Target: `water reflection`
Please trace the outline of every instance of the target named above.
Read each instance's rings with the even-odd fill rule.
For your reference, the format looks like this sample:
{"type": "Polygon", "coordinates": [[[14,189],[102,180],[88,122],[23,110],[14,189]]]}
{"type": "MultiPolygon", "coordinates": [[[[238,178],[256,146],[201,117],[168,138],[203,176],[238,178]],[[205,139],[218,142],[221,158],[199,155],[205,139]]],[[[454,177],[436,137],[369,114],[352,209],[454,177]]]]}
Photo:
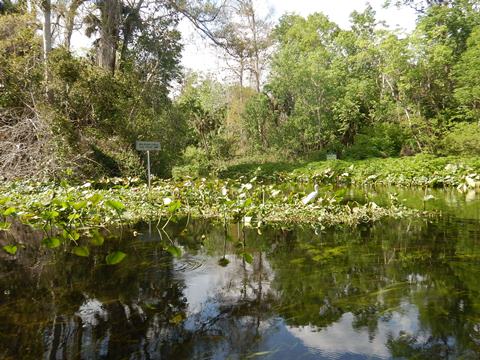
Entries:
{"type": "Polygon", "coordinates": [[[360,203],[364,203],[368,201],[373,201],[380,205],[388,206],[393,203],[398,204],[402,204],[410,208],[414,208],[422,210],[439,211],[449,216],[453,216],[459,219],[469,219],[480,220],[480,200],[479,191],[472,189],[462,193],[455,188],[438,189],[426,188],[428,189],[385,186],[378,186],[353,187],[348,189],[345,201],[356,201],[360,203]]]}
{"type": "MultiPolygon", "coordinates": [[[[363,225],[355,229],[332,229],[319,232],[309,228],[267,228],[260,234],[253,229],[246,231],[246,247],[255,259],[250,265],[239,255],[242,232],[234,225],[227,227],[226,267],[221,267],[218,262],[224,255],[224,227],[200,221],[171,224],[167,230],[169,237],[184,249],[184,255],[178,260],[163,250],[158,234],[145,225],[123,232],[123,240],[113,232],[104,247],[95,249],[89,259],[79,258],[66,252],[41,250],[30,244],[14,262],[4,255],[0,260],[0,359],[214,359],[236,358],[307,359],[387,359],[391,358],[446,359],[476,359],[480,353],[480,224],[476,221],[445,218],[437,221],[387,221],[373,225],[363,225]],[[124,262],[112,267],[102,265],[105,254],[114,249],[120,249],[128,254],[124,262]]],[[[37,242],[35,234],[17,233],[28,243],[28,235],[37,242]]]]}

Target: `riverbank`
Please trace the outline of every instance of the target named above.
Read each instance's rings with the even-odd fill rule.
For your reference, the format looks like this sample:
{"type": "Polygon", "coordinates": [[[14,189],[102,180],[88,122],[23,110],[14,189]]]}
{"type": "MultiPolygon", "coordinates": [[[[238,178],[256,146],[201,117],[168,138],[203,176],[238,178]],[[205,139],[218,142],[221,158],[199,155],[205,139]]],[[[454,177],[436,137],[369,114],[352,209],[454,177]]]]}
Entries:
{"type": "Polygon", "coordinates": [[[242,176],[258,176],[266,179],[277,180],[285,180],[307,182],[351,184],[361,185],[378,183],[376,184],[404,186],[439,187],[458,187],[466,189],[474,186],[473,181],[480,185],[480,156],[464,157],[455,156],[441,157],[421,154],[416,156],[395,158],[376,158],[356,161],[342,160],[336,160],[312,162],[288,163],[241,163],[225,167],[219,174],[224,178],[236,178],[242,176]]]}

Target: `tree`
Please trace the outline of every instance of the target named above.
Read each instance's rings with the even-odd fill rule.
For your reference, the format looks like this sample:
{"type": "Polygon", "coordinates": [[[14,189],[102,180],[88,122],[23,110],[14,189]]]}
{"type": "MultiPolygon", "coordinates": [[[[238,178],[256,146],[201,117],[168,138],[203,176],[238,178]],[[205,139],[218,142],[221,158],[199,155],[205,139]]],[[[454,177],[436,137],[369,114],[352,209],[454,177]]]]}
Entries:
{"type": "Polygon", "coordinates": [[[63,44],[68,51],[70,51],[71,44],[71,40],[74,30],[78,30],[79,28],[76,29],[76,20],[80,14],[78,14],[79,8],[88,0],[63,0],[57,4],[57,10],[59,14],[63,19],[64,25],[63,44]]]}
{"type": "Polygon", "coordinates": [[[233,0],[227,9],[223,12],[219,29],[215,32],[215,36],[222,41],[221,49],[225,51],[228,63],[230,61],[234,63],[229,67],[235,74],[239,81],[240,86],[244,86],[244,77],[247,72],[250,74],[252,87],[258,92],[261,90],[264,72],[267,66],[268,52],[272,44],[271,37],[272,26],[269,15],[261,17],[255,7],[253,0],[233,0]]]}
{"type": "Polygon", "coordinates": [[[52,5],[51,0],[40,0],[40,8],[43,14],[43,23],[42,21],[43,29],[43,48],[44,70],[45,74],[44,78],[45,86],[45,92],[47,97],[50,98],[49,89],[49,81],[50,83],[48,64],[48,58],[49,54],[52,49],[52,26],[51,22],[52,10],[52,5]]]}
{"type": "Polygon", "coordinates": [[[278,129],[282,134],[281,138],[285,146],[295,153],[300,154],[319,149],[328,144],[335,135],[335,127],[332,116],[333,106],[339,90],[337,86],[338,73],[330,72],[334,57],[333,49],[337,47],[336,41],[341,31],[338,27],[322,14],[313,14],[306,19],[296,15],[288,15],[283,17],[274,32],[278,45],[278,50],[273,57],[270,81],[267,87],[278,111],[278,129]]]}
{"type": "Polygon", "coordinates": [[[455,98],[461,106],[463,111],[468,119],[476,120],[480,123],[480,81],[478,75],[480,71],[480,26],[475,28],[468,39],[466,51],[462,54],[459,61],[455,66],[454,71],[455,87],[454,94],[455,98]]]}
{"type": "Polygon", "coordinates": [[[398,7],[401,6],[407,6],[412,8],[421,14],[424,14],[430,7],[435,6],[443,6],[448,5],[454,1],[451,0],[388,0],[385,2],[386,6],[394,5],[398,7]]]}
{"type": "Polygon", "coordinates": [[[226,105],[225,88],[219,83],[214,80],[208,78],[201,80],[197,74],[190,74],[186,79],[179,99],[177,100],[187,117],[188,122],[195,135],[192,140],[193,144],[201,146],[209,159],[212,154],[212,147],[216,136],[225,121],[226,111],[226,105]]]}

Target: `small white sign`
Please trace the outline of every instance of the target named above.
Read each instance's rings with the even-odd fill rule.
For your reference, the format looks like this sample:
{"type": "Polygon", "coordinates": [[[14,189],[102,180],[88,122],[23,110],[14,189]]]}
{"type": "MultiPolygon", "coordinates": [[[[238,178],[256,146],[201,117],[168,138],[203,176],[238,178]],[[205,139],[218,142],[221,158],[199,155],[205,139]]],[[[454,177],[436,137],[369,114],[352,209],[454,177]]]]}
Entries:
{"type": "Polygon", "coordinates": [[[333,153],[329,153],[328,155],[327,153],[326,159],[329,160],[337,160],[337,155],[333,153]]]}
{"type": "Polygon", "coordinates": [[[160,142],[146,141],[136,141],[136,150],[139,151],[159,151],[160,149],[160,142]]]}

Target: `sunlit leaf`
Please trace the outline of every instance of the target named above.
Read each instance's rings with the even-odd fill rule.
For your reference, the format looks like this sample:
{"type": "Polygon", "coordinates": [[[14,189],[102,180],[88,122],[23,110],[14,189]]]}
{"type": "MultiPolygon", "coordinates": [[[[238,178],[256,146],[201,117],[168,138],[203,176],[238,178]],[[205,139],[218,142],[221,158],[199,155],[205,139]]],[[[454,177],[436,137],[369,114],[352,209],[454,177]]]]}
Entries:
{"type": "Polygon", "coordinates": [[[80,234],[77,231],[73,230],[69,232],[67,232],[67,237],[68,237],[73,240],[76,241],[80,238],[80,234]]]}
{"type": "Polygon", "coordinates": [[[42,218],[46,219],[47,220],[52,220],[59,216],[59,212],[53,210],[51,211],[44,211],[42,214],[42,218]]]}
{"type": "Polygon", "coordinates": [[[11,228],[11,223],[7,222],[0,222],[0,231],[6,231],[11,228]]]}
{"type": "Polygon", "coordinates": [[[10,207],[4,211],[3,214],[5,216],[10,216],[15,214],[16,213],[16,209],[14,207],[10,207]]]}
{"type": "Polygon", "coordinates": [[[172,202],[169,206],[168,211],[171,213],[173,213],[178,210],[181,206],[181,202],[179,200],[172,202]]]}
{"type": "Polygon", "coordinates": [[[168,246],[166,249],[166,251],[170,253],[172,256],[176,257],[180,257],[182,256],[182,252],[180,248],[177,247],[172,245],[173,246],[168,246]]]}
{"type": "Polygon", "coordinates": [[[338,198],[343,199],[345,196],[347,192],[347,189],[343,188],[344,189],[341,189],[335,192],[334,196],[338,198]]]}
{"type": "Polygon", "coordinates": [[[88,248],[84,246],[77,246],[73,248],[72,253],[78,256],[83,257],[88,257],[90,253],[88,248]]]}
{"type": "Polygon", "coordinates": [[[76,214],[71,214],[68,216],[68,220],[71,221],[75,220],[80,218],[80,214],[74,213],[76,214]]]}
{"type": "Polygon", "coordinates": [[[124,259],[127,255],[124,253],[120,251],[115,251],[117,252],[110,253],[110,254],[106,256],[106,263],[109,265],[115,265],[123,261],[124,259]]]}
{"type": "Polygon", "coordinates": [[[91,196],[88,200],[94,205],[97,205],[103,198],[104,197],[100,194],[96,193],[95,194],[91,196]]]}
{"type": "Polygon", "coordinates": [[[44,245],[49,248],[56,248],[60,246],[61,242],[59,238],[55,237],[47,237],[42,240],[43,245],[44,245]]]}
{"type": "Polygon", "coordinates": [[[15,255],[17,251],[17,246],[15,245],[5,245],[4,247],[3,245],[3,250],[6,252],[11,255],[15,255]]]}
{"type": "Polygon", "coordinates": [[[108,200],[107,202],[106,200],[106,205],[119,212],[125,210],[125,205],[120,202],[116,200],[108,200]]]}
{"type": "Polygon", "coordinates": [[[242,257],[248,264],[252,264],[254,259],[252,255],[249,253],[245,252],[241,254],[242,257]]]}
{"type": "Polygon", "coordinates": [[[104,237],[100,234],[98,230],[95,229],[91,231],[90,234],[92,237],[91,241],[90,239],[91,244],[95,246],[99,246],[103,245],[104,241],[104,237]]]}
{"type": "Polygon", "coordinates": [[[1,198],[0,199],[0,205],[3,205],[12,200],[11,199],[10,197],[3,197],[1,198]]]}
{"type": "Polygon", "coordinates": [[[184,319],[184,315],[181,313],[180,313],[176,315],[171,319],[169,321],[171,324],[176,325],[180,324],[184,319]]]}
{"type": "Polygon", "coordinates": [[[85,208],[87,205],[87,201],[79,201],[81,202],[77,202],[72,205],[75,210],[79,210],[85,208]]]}

